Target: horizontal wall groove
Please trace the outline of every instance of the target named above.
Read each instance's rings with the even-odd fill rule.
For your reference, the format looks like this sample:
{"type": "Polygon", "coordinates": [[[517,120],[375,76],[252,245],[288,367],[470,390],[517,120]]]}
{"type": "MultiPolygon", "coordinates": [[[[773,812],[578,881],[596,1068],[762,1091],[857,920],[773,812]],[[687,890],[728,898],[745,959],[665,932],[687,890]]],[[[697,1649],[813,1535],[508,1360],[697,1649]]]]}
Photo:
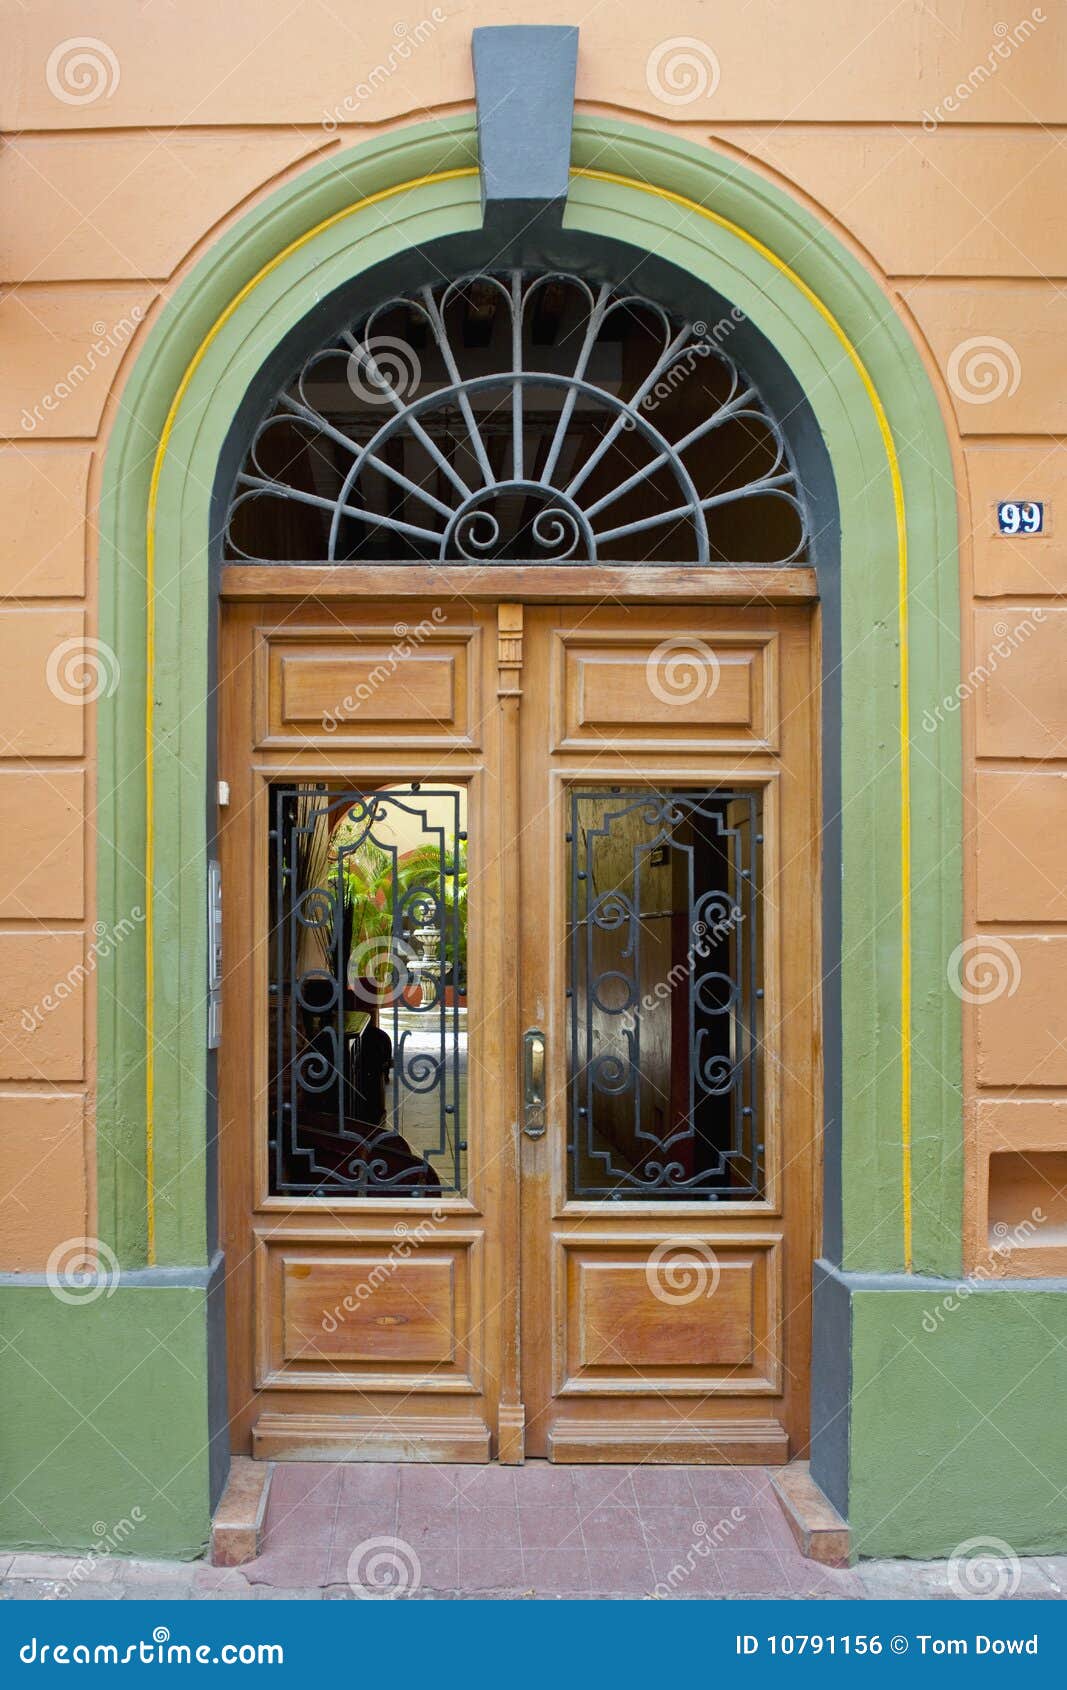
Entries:
{"type": "Polygon", "coordinates": [[[147,275],[137,270],[132,270],[121,275],[100,276],[87,274],[74,277],[41,278],[0,276],[0,285],[12,292],[24,293],[34,288],[63,289],[76,289],[86,287],[98,289],[116,286],[128,287],[135,284],[160,289],[166,286],[170,279],[170,275],[147,275]]]}
{"type": "Polygon", "coordinates": [[[1000,770],[1005,773],[1014,772],[1021,774],[1036,769],[1044,769],[1054,772],[1067,771],[1067,756],[1045,758],[1018,756],[1007,760],[1000,756],[990,756],[978,754],[975,759],[977,767],[983,770],[1000,770]]]}
{"type": "Polygon", "coordinates": [[[1023,594],[1019,591],[1003,592],[976,591],[974,596],[980,603],[976,608],[999,606],[1006,608],[1024,609],[1033,604],[1067,602],[1067,593],[1037,590],[1023,594]]]}
{"type": "Polygon", "coordinates": [[[1067,434],[1061,433],[1051,430],[1036,430],[1029,432],[998,434],[992,432],[985,434],[975,431],[968,431],[960,425],[958,431],[961,439],[967,446],[969,450],[979,447],[1019,446],[1030,447],[1046,443],[1052,445],[1061,445],[1067,443],[1067,434]]]}
{"type": "Polygon", "coordinates": [[[31,932],[76,936],[85,934],[88,930],[85,918],[34,916],[20,917],[6,916],[0,919],[0,937],[31,932]]]}
{"type": "Polygon", "coordinates": [[[59,593],[43,592],[38,594],[20,593],[4,594],[0,591],[0,608],[9,612],[33,612],[45,610],[71,610],[77,612],[83,612],[89,599],[89,592],[69,593],[59,593]]]}
{"type": "Polygon", "coordinates": [[[946,272],[940,271],[916,274],[887,272],[887,281],[895,287],[913,287],[940,284],[958,287],[979,284],[992,289],[1001,283],[1013,286],[1024,284],[1061,287],[1067,279],[1067,274],[1051,274],[1033,270],[1022,272],[1007,270],[992,272],[987,268],[977,269],[967,272],[946,272]]]}
{"type": "MultiPolygon", "coordinates": [[[[170,140],[186,135],[215,137],[247,133],[307,136],[309,130],[324,128],[322,109],[304,119],[287,122],[240,120],[234,122],[157,124],[133,123],[38,126],[0,130],[0,139],[10,144],[26,140],[142,135],[170,140]]],[[[692,117],[666,120],[671,134],[679,139],[712,140],[723,131],[743,129],[777,132],[871,131],[932,133],[921,118],[902,116],[855,117],[836,114],[817,118],[782,119],[774,116],[738,115],[699,119],[692,117]]],[[[934,131],[969,137],[984,134],[1052,135],[1067,134],[1067,123],[1035,117],[1028,120],[942,120],[934,131]]],[[[414,114],[408,110],[359,124],[339,123],[328,135],[352,146],[411,120],[414,114]]],[[[652,115],[632,106],[593,97],[577,98],[575,111],[592,116],[623,115],[629,122],[640,121],[652,115]]],[[[473,110],[473,100],[463,99],[434,105],[437,115],[473,110]]]]}
{"type": "Polygon", "coordinates": [[[1031,1083],[1009,1086],[1002,1083],[998,1084],[986,1085],[980,1083],[973,1098],[973,1102],[982,1102],[1067,1101],[1067,1085],[1042,1085],[1031,1083]]]}
{"type": "Polygon", "coordinates": [[[37,1079],[18,1079],[5,1077],[0,1082],[0,1104],[7,1099],[14,1100],[27,1097],[38,1097],[81,1104],[85,1102],[89,1094],[89,1081],[82,1084],[76,1081],[49,1081],[37,1079]]]}
{"type": "Polygon", "coordinates": [[[15,447],[25,450],[31,448],[39,451],[63,449],[76,449],[88,452],[99,443],[100,438],[99,434],[79,436],[39,436],[28,434],[0,434],[0,449],[15,447]]]}
{"type": "Polygon", "coordinates": [[[1021,937],[1063,936],[1067,931],[1067,917],[1061,918],[1030,918],[1017,920],[1009,918],[979,918],[976,924],[979,933],[987,932],[1001,934],[1013,933],[1021,937]]]}

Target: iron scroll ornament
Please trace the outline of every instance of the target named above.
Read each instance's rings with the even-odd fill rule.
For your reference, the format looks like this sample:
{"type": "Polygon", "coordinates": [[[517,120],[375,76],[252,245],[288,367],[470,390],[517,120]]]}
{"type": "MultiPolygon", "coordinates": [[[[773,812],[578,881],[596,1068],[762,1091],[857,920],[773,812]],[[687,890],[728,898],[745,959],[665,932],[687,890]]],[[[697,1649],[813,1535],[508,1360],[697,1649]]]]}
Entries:
{"type": "Polygon", "coordinates": [[[573,273],[512,270],[471,275],[387,299],[304,361],[259,423],[237,481],[227,520],[227,556],[250,562],[399,561],[590,563],[601,561],[795,564],[806,556],[808,528],[805,506],[784,435],[754,386],[724,349],[741,315],[733,312],[714,325],[685,320],[619,284],[589,282],[573,273]]]}

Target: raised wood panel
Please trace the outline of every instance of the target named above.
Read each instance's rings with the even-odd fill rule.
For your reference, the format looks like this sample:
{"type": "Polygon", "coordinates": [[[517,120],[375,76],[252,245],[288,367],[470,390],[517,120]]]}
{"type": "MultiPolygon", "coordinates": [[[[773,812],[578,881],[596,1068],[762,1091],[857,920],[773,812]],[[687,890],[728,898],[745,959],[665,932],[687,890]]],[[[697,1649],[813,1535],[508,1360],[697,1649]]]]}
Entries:
{"type": "Polygon", "coordinates": [[[705,630],[614,630],[555,635],[556,748],[563,750],[611,743],[637,750],[772,750],[778,738],[778,654],[774,634],[727,634],[705,630]]]}
{"type": "Polygon", "coordinates": [[[296,728],[306,733],[307,725],[322,722],[326,701],[333,700],[340,732],[367,722],[455,724],[456,688],[455,659],[450,655],[412,656],[390,674],[388,654],[371,647],[366,653],[338,655],[281,654],[278,697],[271,713],[276,732],[296,728]]]}
{"type": "Polygon", "coordinates": [[[573,1239],[557,1237],[560,1351],[557,1363],[560,1394],[596,1393],[633,1395],[669,1389],[692,1394],[778,1389],[779,1367],[776,1311],[780,1302],[778,1240],[739,1242],[687,1235],[674,1241],[680,1248],[672,1271],[671,1258],[654,1255],[665,1234],[629,1241],[623,1236],[573,1239]]]}
{"type": "Polygon", "coordinates": [[[455,1353],[456,1298],[454,1259],[410,1261],[397,1268],[386,1252],[335,1262],[318,1261],[299,1255],[282,1257],[282,1353],[286,1361],[326,1359],[374,1364],[408,1362],[430,1365],[452,1361],[455,1353]]]}
{"type": "Polygon", "coordinates": [[[714,1291],[698,1295],[693,1301],[669,1302],[655,1296],[643,1264],[586,1261],[578,1264],[576,1291],[578,1314],[576,1341],[578,1366],[584,1369],[622,1364],[643,1368],[748,1365],[753,1349],[753,1266],[750,1261],[728,1263],[721,1267],[714,1291]]]}
{"type": "Polygon", "coordinates": [[[560,749],[617,743],[633,749],[773,749],[777,742],[777,644],[775,635],[725,636],[721,631],[629,633],[622,630],[558,635],[556,691],[558,702],[557,742],[560,749]]]}
{"type": "Polygon", "coordinates": [[[336,748],[388,744],[407,747],[473,744],[472,723],[477,722],[477,630],[472,628],[420,633],[400,623],[401,634],[394,628],[317,631],[261,630],[256,669],[255,739],[261,747],[303,745],[336,748]]]}
{"type": "Polygon", "coordinates": [[[472,1265],[480,1241],[477,1235],[454,1236],[400,1255],[394,1238],[319,1241],[310,1230],[305,1236],[257,1234],[256,1323],[259,1385],[333,1390],[355,1386],[370,1390],[474,1391],[470,1344],[479,1294],[472,1265]]]}

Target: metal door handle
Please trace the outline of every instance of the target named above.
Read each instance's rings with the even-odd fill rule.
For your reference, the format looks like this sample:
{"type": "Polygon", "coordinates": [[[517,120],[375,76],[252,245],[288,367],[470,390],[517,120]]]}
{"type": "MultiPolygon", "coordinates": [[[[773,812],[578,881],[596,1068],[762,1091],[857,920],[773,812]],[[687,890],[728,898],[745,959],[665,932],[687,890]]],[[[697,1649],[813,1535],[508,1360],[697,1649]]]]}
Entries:
{"type": "Polygon", "coordinates": [[[545,1103],[545,1036],[539,1029],[528,1029],[524,1035],[524,1107],[523,1130],[529,1138],[538,1138],[545,1133],[544,1107],[545,1103]]]}

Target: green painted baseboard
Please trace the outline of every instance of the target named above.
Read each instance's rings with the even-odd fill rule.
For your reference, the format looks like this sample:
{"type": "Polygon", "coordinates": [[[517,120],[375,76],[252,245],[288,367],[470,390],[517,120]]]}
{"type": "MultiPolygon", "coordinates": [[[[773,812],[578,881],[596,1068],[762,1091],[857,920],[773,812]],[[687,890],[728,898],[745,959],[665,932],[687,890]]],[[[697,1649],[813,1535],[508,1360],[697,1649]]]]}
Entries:
{"type": "Polygon", "coordinates": [[[852,1293],[852,1356],[849,1515],[855,1553],[863,1557],[904,1556],[918,1559],[951,1556],[960,1545],[978,1537],[1003,1539],[1017,1555],[1067,1551],[1067,1447],[1061,1407],[1067,1393],[1067,1296],[1061,1282],[1001,1285],[925,1280],[908,1289],[858,1288],[854,1275],[852,1293]]]}
{"type": "Polygon", "coordinates": [[[191,1559],[203,1553],[209,1536],[211,1501],[206,1284],[121,1284],[86,1301],[64,1303],[39,1277],[27,1278],[26,1284],[0,1283],[0,1546],[191,1559]]]}

